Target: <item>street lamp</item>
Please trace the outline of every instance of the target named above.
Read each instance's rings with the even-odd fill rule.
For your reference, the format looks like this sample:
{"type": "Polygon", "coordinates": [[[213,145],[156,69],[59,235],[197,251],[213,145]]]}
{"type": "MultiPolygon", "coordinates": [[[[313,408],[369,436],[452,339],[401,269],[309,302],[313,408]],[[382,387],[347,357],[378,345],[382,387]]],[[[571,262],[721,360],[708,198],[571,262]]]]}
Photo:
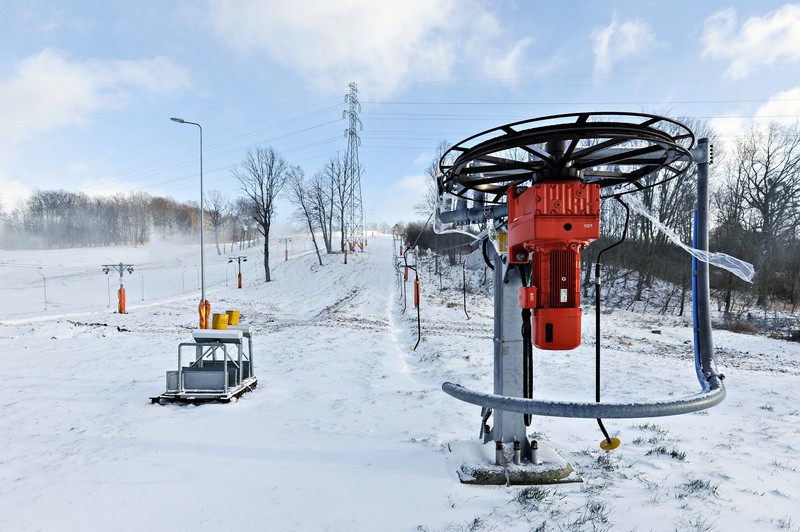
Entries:
{"type": "Polygon", "coordinates": [[[288,261],[288,243],[293,241],[292,240],[291,238],[279,238],[278,241],[279,243],[283,242],[285,245],[285,261],[288,261]]]}
{"type": "MultiPolygon", "coordinates": [[[[234,262],[234,259],[238,264],[238,277],[237,275],[238,283],[238,288],[241,289],[242,287],[242,282],[241,263],[247,261],[247,257],[243,256],[237,256],[239,257],[230,258],[228,262],[229,264],[234,262]]],[[[227,274],[227,268],[226,270],[226,276],[227,274]]]]}
{"type": "Polygon", "coordinates": [[[170,119],[176,123],[196,125],[199,129],[200,135],[200,235],[201,257],[200,269],[201,283],[201,299],[199,309],[201,318],[200,321],[200,329],[209,329],[208,325],[210,309],[210,302],[206,300],[205,292],[204,259],[204,202],[203,179],[203,141],[202,126],[198,123],[184,120],[183,118],[171,117],[170,119]]]}

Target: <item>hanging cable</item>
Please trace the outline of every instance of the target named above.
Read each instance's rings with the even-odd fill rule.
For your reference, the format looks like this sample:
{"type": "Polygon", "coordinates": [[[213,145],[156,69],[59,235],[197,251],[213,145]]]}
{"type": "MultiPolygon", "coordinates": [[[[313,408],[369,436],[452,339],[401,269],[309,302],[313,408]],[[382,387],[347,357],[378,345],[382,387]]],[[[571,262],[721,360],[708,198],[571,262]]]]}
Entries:
{"type": "MultiPolygon", "coordinates": [[[[601,289],[601,280],[600,276],[601,270],[601,256],[606,252],[620,245],[626,240],[630,217],[630,210],[627,204],[620,199],[618,195],[614,197],[626,209],[626,214],[623,232],[621,239],[600,251],[598,254],[595,267],[595,325],[596,347],[595,352],[596,356],[595,379],[595,399],[596,403],[600,403],[601,399],[601,289]]],[[[600,444],[604,450],[611,450],[619,446],[620,442],[617,438],[611,438],[603,424],[602,419],[597,418],[597,422],[606,440],[600,444]]]]}
{"type": "Polygon", "coordinates": [[[463,297],[463,306],[467,321],[471,318],[467,311],[467,305],[466,307],[467,302],[466,295],[466,262],[462,263],[463,297]]]}
{"type": "Polygon", "coordinates": [[[417,310],[417,319],[418,337],[417,341],[411,351],[415,351],[421,341],[421,324],[420,309],[421,305],[420,298],[420,283],[418,273],[416,267],[415,270],[414,293],[415,299],[415,303],[417,310]]]}
{"type": "MultiPolygon", "coordinates": [[[[523,358],[523,397],[529,399],[533,399],[533,351],[531,321],[531,310],[528,308],[523,308],[521,312],[522,317],[521,336],[522,334],[523,358]]],[[[527,287],[527,278],[529,273],[524,265],[518,265],[518,268],[523,287],[527,287]]],[[[530,426],[532,418],[531,414],[524,414],[524,423],[526,427],[530,426]]]]}
{"type": "MultiPolygon", "coordinates": [[[[415,263],[412,267],[408,264],[407,255],[412,248],[411,246],[405,250],[403,254],[406,272],[411,269],[415,273],[414,290],[414,303],[417,309],[417,317],[418,339],[411,351],[415,351],[421,340],[421,322],[419,296],[419,283],[420,283],[418,271],[418,257],[416,253],[416,248],[413,248],[415,251],[415,263]]],[[[405,312],[407,303],[405,298],[404,303],[403,313],[405,312]]],[[[405,280],[404,282],[404,288],[405,286],[405,280]]]]}
{"type": "Polygon", "coordinates": [[[408,277],[408,270],[409,268],[406,254],[409,249],[405,249],[403,254],[404,264],[404,271],[402,275],[403,279],[402,281],[403,301],[403,308],[401,314],[405,314],[407,307],[407,295],[406,284],[408,277]]]}
{"type": "Polygon", "coordinates": [[[494,266],[488,255],[488,247],[489,241],[488,237],[484,238],[481,246],[482,252],[483,257],[486,264],[491,270],[494,270],[494,266]]]}

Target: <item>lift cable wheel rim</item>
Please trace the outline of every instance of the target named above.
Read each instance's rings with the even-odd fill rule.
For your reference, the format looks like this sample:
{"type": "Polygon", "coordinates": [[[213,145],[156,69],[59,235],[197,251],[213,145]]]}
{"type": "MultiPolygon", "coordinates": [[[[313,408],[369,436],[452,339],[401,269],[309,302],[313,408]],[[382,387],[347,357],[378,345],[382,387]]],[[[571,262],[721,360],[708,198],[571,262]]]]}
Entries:
{"type": "Polygon", "coordinates": [[[672,119],[652,114],[615,112],[595,112],[554,115],[521,121],[493,128],[472,136],[451,147],[440,159],[443,191],[462,197],[471,190],[490,194],[494,197],[484,199],[484,203],[502,203],[508,188],[529,182],[535,183],[552,177],[579,178],[586,183],[597,183],[604,188],[630,184],[634,187],[624,191],[614,191],[607,197],[643,188],[639,181],[664,169],[667,175],[659,181],[648,186],[658,185],[680,176],[688,170],[692,162],[691,149],[696,138],[688,127],[672,119]],[[511,157],[508,151],[516,149],[528,154],[528,161],[521,161],[511,157]],[[561,142],[562,151],[556,153],[538,145],[561,142]]]}

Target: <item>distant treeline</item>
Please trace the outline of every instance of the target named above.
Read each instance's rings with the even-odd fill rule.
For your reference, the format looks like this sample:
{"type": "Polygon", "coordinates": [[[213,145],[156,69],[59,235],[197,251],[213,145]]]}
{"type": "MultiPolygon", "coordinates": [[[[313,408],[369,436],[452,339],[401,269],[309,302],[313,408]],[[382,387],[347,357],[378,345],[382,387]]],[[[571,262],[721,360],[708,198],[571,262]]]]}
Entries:
{"type": "MultiPolygon", "coordinates": [[[[147,244],[154,234],[177,237],[195,235],[199,230],[199,208],[197,203],[191,202],[181,203],[169,198],[159,197],[140,192],[110,196],[91,197],[84,193],[59,190],[36,190],[24,204],[9,212],[0,211],[0,247],[7,249],[38,249],[147,244]]],[[[210,225],[214,220],[207,209],[205,222],[210,225]]]]}

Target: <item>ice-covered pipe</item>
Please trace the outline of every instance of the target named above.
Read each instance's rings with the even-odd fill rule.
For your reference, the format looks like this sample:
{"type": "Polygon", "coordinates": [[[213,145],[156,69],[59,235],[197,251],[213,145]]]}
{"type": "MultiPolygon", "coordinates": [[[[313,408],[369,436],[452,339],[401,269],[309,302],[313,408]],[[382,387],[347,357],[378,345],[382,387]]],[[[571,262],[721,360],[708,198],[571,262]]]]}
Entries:
{"type": "Polygon", "coordinates": [[[454,383],[446,382],[441,386],[444,392],[458,399],[473,404],[502,411],[544,416],[578,418],[632,418],[659,417],[686,414],[707,409],[721,403],[725,396],[725,390],[718,378],[709,382],[710,390],[697,395],[675,400],[640,403],[592,403],[549,401],[506,396],[473,391],[454,383]]]}

